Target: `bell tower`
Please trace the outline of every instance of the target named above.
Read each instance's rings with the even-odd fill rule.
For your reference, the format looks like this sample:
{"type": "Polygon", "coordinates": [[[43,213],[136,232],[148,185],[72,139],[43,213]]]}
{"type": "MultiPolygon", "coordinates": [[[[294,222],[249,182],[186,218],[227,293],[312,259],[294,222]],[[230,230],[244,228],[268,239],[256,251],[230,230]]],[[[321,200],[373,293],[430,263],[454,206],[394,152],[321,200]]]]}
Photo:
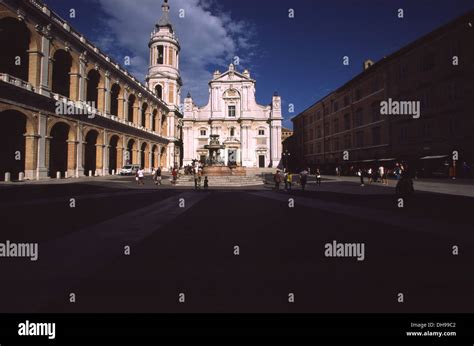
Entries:
{"type": "Polygon", "coordinates": [[[169,17],[169,13],[170,7],[167,0],[164,0],[162,7],[162,15],[151,35],[149,44],[150,52],[150,60],[147,79],[148,87],[172,109],[177,110],[180,104],[180,95],[182,84],[179,69],[179,58],[180,46],[169,17]]]}

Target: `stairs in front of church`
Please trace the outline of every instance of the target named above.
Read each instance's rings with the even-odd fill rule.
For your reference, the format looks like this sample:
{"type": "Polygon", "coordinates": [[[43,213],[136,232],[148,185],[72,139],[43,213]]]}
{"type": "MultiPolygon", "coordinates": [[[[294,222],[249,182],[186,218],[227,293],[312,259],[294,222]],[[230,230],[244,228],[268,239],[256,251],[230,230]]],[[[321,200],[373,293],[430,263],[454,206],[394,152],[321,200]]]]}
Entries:
{"type": "MultiPolygon", "coordinates": [[[[209,188],[216,187],[235,187],[258,186],[263,186],[264,182],[261,176],[254,175],[252,176],[208,176],[209,184],[209,188]]],[[[194,186],[194,177],[191,175],[182,175],[177,181],[177,186],[194,186]]],[[[201,188],[204,183],[204,175],[201,180],[201,188]]]]}

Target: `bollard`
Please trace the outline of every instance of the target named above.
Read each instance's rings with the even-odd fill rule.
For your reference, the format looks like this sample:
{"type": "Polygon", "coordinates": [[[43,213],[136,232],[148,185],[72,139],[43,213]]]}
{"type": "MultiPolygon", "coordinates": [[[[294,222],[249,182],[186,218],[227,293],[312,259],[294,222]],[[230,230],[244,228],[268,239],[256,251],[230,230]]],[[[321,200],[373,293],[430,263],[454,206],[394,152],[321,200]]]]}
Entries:
{"type": "Polygon", "coordinates": [[[11,174],[8,172],[6,172],[5,175],[5,182],[10,182],[11,180],[11,174]]]}
{"type": "Polygon", "coordinates": [[[95,170],[94,172],[94,176],[97,177],[98,175],[98,170],[95,170]]]}
{"type": "Polygon", "coordinates": [[[92,177],[92,170],[89,170],[89,177],[92,177]]]}
{"type": "Polygon", "coordinates": [[[111,175],[115,175],[115,170],[113,168],[112,173],[111,175]]]}
{"type": "Polygon", "coordinates": [[[56,176],[57,179],[61,179],[61,172],[57,171],[56,176]]]}
{"type": "Polygon", "coordinates": [[[65,175],[65,179],[69,178],[68,177],[68,173],[66,170],[65,175]]]}
{"type": "Polygon", "coordinates": [[[21,172],[19,174],[19,179],[17,180],[21,181],[24,181],[24,174],[25,173],[21,172]]]}

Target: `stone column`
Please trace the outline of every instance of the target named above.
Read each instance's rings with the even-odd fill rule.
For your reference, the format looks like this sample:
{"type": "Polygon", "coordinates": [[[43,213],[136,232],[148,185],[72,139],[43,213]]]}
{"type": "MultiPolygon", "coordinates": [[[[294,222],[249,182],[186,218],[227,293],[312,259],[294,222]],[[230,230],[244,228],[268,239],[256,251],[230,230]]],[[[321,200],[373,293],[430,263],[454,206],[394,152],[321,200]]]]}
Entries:
{"type": "Polygon", "coordinates": [[[128,109],[128,104],[124,98],[123,97],[119,97],[118,100],[118,106],[117,115],[120,120],[125,120],[126,118],[126,109],[128,109]]]}
{"type": "Polygon", "coordinates": [[[237,165],[238,165],[242,166],[241,153],[241,149],[237,149],[236,158],[237,165]]]}
{"type": "Polygon", "coordinates": [[[242,155],[242,159],[243,161],[247,161],[248,159],[248,125],[242,125],[241,128],[241,141],[242,155]]]}
{"type": "Polygon", "coordinates": [[[70,73],[70,99],[77,101],[79,100],[79,87],[81,79],[81,75],[78,73],[70,73]]]}
{"type": "Polygon", "coordinates": [[[39,112],[38,117],[38,135],[39,133],[37,148],[37,157],[36,178],[37,180],[47,178],[48,174],[48,170],[49,164],[47,161],[46,138],[47,124],[47,116],[39,112]]]}
{"type": "Polygon", "coordinates": [[[86,101],[85,88],[85,82],[86,74],[85,76],[86,68],[88,62],[86,58],[87,53],[85,52],[80,55],[79,62],[79,76],[80,74],[79,83],[78,100],[81,101],[86,101]]]}
{"type": "Polygon", "coordinates": [[[111,90],[110,73],[111,72],[107,71],[105,73],[105,87],[104,108],[103,112],[105,116],[106,115],[110,114],[111,96],[111,90]]]}
{"type": "Polygon", "coordinates": [[[77,152],[77,148],[78,142],[69,140],[67,142],[68,147],[67,170],[68,176],[71,177],[76,173],[77,157],[76,158],[77,152]]]}
{"type": "Polygon", "coordinates": [[[152,128],[152,126],[151,125],[153,120],[152,119],[152,113],[150,111],[150,106],[149,106],[145,114],[145,125],[144,123],[145,128],[149,129],[150,131],[152,128]]]}
{"type": "Polygon", "coordinates": [[[140,124],[139,117],[140,112],[141,114],[141,101],[137,106],[137,102],[136,101],[133,107],[133,123],[136,125],[140,124]]]}
{"type": "Polygon", "coordinates": [[[102,144],[96,144],[96,171],[98,175],[102,175],[104,166],[103,155],[104,149],[104,145],[102,144]]]}
{"type": "Polygon", "coordinates": [[[50,78],[50,49],[51,41],[52,37],[50,31],[50,25],[42,27],[38,25],[36,28],[41,36],[41,57],[40,78],[39,93],[48,97],[50,96],[51,89],[50,78]]]}
{"type": "Polygon", "coordinates": [[[141,150],[139,149],[134,149],[133,152],[133,158],[132,162],[133,164],[142,165],[141,158],[141,150]]]}
{"type": "Polygon", "coordinates": [[[124,158],[123,160],[124,152],[124,148],[121,146],[117,146],[117,170],[120,170],[124,165],[124,158]]]}
{"type": "Polygon", "coordinates": [[[278,165],[280,158],[278,157],[279,147],[278,138],[279,126],[272,124],[270,125],[271,135],[271,153],[272,167],[276,167],[278,165]]]}
{"type": "Polygon", "coordinates": [[[153,163],[152,160],[152,156],[153,154],[151,149],[152,148],[148,149],[148,156],[149,157],[145,158],[148,162],[147,162],[146,166],[149,172],[151,171],[152,163],[153,163]]]}
{"type": "Polygon", "coordinates": [[[110,145],[104,145],[103,156],[104,168],[103,166],[102,172],[102,176],[106,176],[110,174],[109,172],[110,166],[110,160],[109,162],[110,154],[110,145]]]}
{"type": "Polygon", "coordinates": [[[83,161],[84,163],[84,143],[82,134],[83,126],[80,122],[77,125],[77,130],[76,134],[77,142],[76,151],[77,149],[76,158],[76,169],[75,176],[78,177],[83,176],[84,174],[83,161]]]}
{"type": "Polygon", "coordinates": [[[25,135],[25,154],[24,152],[25,158],[25,178],[30,179],[34,179],[36,171],[37,165],[37,158],[38,150],[37,152],[38,141],[39,135],[25,135]]]}
{"type": "Polygon", "coordinates": [[[106,114],[105,103],[105,99],[106,91],[105,87],[98,87],[98,101],[96,107],[98,111],[105,115],[106,114]]]}
{"type": "Polygon", "coordinates": [[[174,160],[174,156],[175,144],[172,142],[168,144],[167,149],[167,166],[172,168],[172,166],[173,168],[175,163],[174,160]]]}
{"type": "Polygon", "coordinates": [[[28,78],[28,82],[33,85],[33,86],[36,90],[40,90],[41,84],[41,68],[42,58],[43,56],[41,51],[37,51],[28,50],[27,52],[29,55],[28,78]]]}
{"type": "Polygon", "coordinates": [[[175,129],[175,116],[174,112],[170,111],[167,115],[167,129],[168,137],[172,137],[175,138],[176,136],[174,129],[175,129]]]}
{"type": "Polygon", "coordinates": [[[48,136],[46,136],[45,139],[46,139],[45,146],[45,164],[47,168],[48,175],[53,172],[50,172],[51,167],[50,166],[50,159],[51,141],[52,137],[48,136]]]}
{"type": "Polygon", "coordinates": [[[102,157],[103,164],[102,175],[104,176],[109,175],[109,156],[110,146],[107,140],[108,135],[106,130],[104,130],[103,133],[103,141],[104,145],[103,154],[103,159],[102,157]]]}

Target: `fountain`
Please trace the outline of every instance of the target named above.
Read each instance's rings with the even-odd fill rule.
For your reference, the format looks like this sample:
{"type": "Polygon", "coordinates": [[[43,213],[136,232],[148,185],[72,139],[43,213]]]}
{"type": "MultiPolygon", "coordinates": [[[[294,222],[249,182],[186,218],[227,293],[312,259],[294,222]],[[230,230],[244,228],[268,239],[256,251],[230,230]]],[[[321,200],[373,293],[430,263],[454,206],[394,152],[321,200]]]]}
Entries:
{"type": "Polygon", "coordinates": [[[233,176],[231,175],[245,176],[246,172],[244,168],[237,166],[232,167],[226,166],[224,161],[220,154],[220,150],[226,147],[220,143],[219,139],[219,135],[211,134],[209,144],[203,147],[208,150],[209,154],[206,161],[203,172],[205,176],[233,176]]]}
{"type": "Polygon", "coordinates": [[[220,150],[225,148],[225,146],[220,144],[219,139],[219,135],[214,134],[210,134],[210,141],[209,145],[206,145],[203,147],[209,151],[209,155],[206,161],[206,165],[213,166],[222,166],[225,164],[224,163],[220,156],[220,150]]]}

